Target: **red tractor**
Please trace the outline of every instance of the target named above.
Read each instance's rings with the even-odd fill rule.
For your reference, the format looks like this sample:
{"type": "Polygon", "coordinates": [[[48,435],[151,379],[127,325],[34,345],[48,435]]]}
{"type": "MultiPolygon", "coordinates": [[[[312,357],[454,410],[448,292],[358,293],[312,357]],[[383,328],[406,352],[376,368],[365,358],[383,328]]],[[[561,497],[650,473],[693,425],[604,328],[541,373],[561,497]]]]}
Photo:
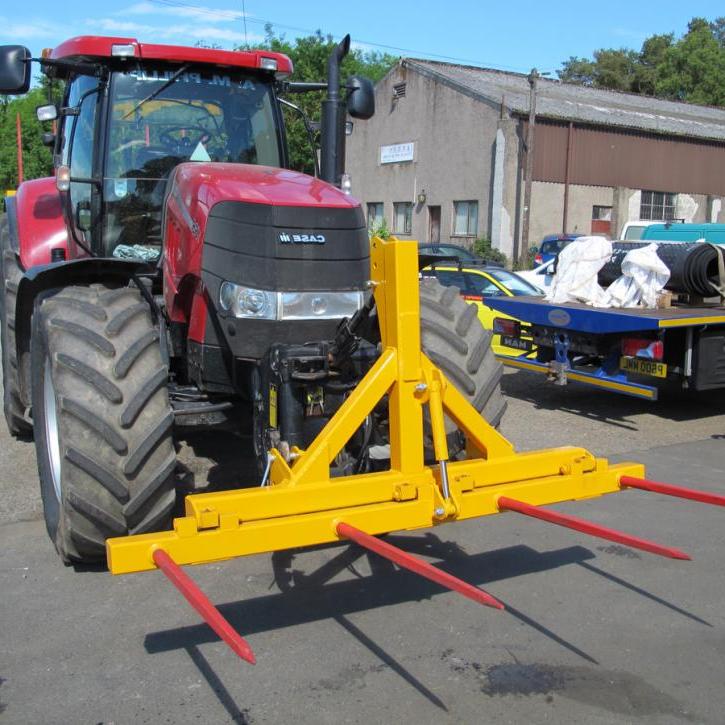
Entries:
{"type": "MultiPolygon", "coordinates": [[[[374,113],[371,82],[355,76],[341,85],[339,66],[349,47],[349,35],[330,56],[327,83],[305,84],[284,81],[293,71],[289,57],[267,51],[224,51],[140,43],[130,38],[76,37],[34,60],[23,46],[0,47],[0,93],[26,93],[33,60],[48,76],[65,81],[62,104],[38,108],[39,119],[59,121],[52,138],[55,176],[21,183],[0,224],[2,252],[2,363],[5,417],[14,436],[34,436],[46,524],[50,536],[65,562],[104,559],[106,538],[165,529],[176,505],[174,427],[240,424],[240,416],[251,416],[262,484],[270,448],[291,459],[311,442],[380,355],[378,322],[370,286],[370,249],[365,219],[359,203],[342,190],[346,115],[365,120],[374,113]],[[320,179],[290,170],[282,110],[285,93],[327,89],[322,111],[320,179]]],[[[505,406],[498,387],[501,372],[474,310],[461,301],[456,290],[428,281],[421,285],[422,347],[491,424],[497,425],[505,406]]],[[[387,412],[383,403],[367,419],[334,463],[343,474],[371,471],[386,454],[387,412]]],[[[463,448],[463,436],[451,431],[449,445],[452,457],[463,448]]]]}

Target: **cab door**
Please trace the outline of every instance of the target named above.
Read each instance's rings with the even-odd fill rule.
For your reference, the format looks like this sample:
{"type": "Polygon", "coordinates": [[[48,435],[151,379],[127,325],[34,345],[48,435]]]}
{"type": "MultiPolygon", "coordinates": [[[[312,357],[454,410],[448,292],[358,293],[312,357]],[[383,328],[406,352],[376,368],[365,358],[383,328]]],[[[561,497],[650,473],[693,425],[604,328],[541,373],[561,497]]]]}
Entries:
{"type": "MultiPolygon", "coordinates": [[[[74,77],[69,83],[65,103],[66,107],[74,110],[63,117],[60,163],[70,168],[70,188],[65,194],[64,205],[72,239],[78,239],[87,247],[92,247],[96,238],[99,220],[99,201],[97,184],[94,180],[100,159],[97,129],[100,100],[100,91],[99,80],[95,77],[83,75],[74,77]]],[[[88,254],[75,244],[77,257],[88,254]]]]}

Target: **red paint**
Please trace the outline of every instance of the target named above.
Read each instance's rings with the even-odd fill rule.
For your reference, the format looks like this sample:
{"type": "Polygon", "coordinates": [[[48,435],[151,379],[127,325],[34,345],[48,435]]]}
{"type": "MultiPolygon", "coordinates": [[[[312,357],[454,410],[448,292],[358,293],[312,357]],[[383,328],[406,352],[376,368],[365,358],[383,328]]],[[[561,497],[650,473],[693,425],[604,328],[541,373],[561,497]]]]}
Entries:
{"type": "Polygon", "coordinates": [[[583,519],[548,510],[526,503],[501,496],[497,501],[499,509],[513,511],[551,523],[582,532],[590,535],[620,543],[630,547],[671,558],[685,560],[692,559],[689,555],[677,549],[663,546],[650,541],[633,536],[589,522],[583,519]]]}
{"type": "Polygon", "coordinates": [[[198,586],[174,561],[167,552],[161,549],[155,549],[152,555],[154,562],[191,605],[230,648],[241,658],[252,664],[256,664],[256,658],[250,646],[222,615],[198,586]]]}
{"type": "Polygon", "coordinates": [[[721,506],[725,506],[725,495],[720,495],[700,490],[688,488],[660,482],[626,476],[621,476],[619,484],[623,487],[628,487],[696,501],[709,504],[721,506]]]}
{"type": "Polygon", "coordinates": [[[594,235],[598,235],[602,234],[607,235],[611,234],[611,221],[607,220],[591,220],[591,233],[594,235]]]}
{"type": "Polygon", "coordinates": [[[194,290],[188,329],[188,338],[200,343],[204,342],[207,317],[207,307],[206,296],[204,292],[204,287],[200,279],[198,280],[194,290]]]}
{"type": "Polygon", "coordinates": [[[21,266],[25,269],[38,265],[45,265],[51,263],[51,249],[62,248],[66,250],[66,258],[71,259],[86,255],[73,244],[69,245],[66,226],[62,211],[60,194],[55,187],[55,178],[42,178],[24,182],[19,188],[16,197],[16,207],[21,266]]]}
{"type": "Polygon", "coordinates": [[[392,561],[400,566],[461,594],[481,604],[503,610],[504,605],[486,592],[469,584],[398,548],[374,536],[368,534],[346,523],[338,523],[336,529],[338,535],[347,538],[379,555],[392,561]]]}
{"type": "Polygon", "coordinates": [[[173,321],[194,324],[189,333],[190,338],[202,342],[206,316],[206,300],[199,285],[204,236],[208,217],[213,207],[220,202],[235,201],[270,205],[339,208],[357,207],[359,203],[330,184],[300,173],[284,169],[255,165],[188,162],[178,166],[174,172],[175,192],[167,195],[166,225],[164,231],[164,291],[166,306],[173,321]],[[190,229],[177,197],[181,198],[184,207],[198,227],[196,234],[190,229]]]}
{"type": "Polygon", "coordinates": [[[259,69],[260,58],[270,58],[277,61],[277,72],[288,74],[294,72],[291,60],[285,55],[268,51],[255,50],[251,51],[235,51],[143,43],[139,43],[134,37],[78,36],[65,41],[52,50],[50,57],[53,59],[70,58],[97,59],[112,58],[112,45],[135,45],[135,57],[146,60],[154,60],[185,63],[204,63],[220,67],[218,73],[223,67],[259,69]]]}

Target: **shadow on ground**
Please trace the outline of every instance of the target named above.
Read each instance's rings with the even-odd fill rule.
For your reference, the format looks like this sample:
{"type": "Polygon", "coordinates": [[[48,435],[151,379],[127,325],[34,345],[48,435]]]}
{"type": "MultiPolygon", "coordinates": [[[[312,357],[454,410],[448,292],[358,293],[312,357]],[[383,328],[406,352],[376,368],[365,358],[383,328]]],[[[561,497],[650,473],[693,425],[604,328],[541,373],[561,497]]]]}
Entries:
{"type": "Polygon", "coordinates": [[[661,389],[658,401],[648,401],[592,388],[576,383],[560,386],[547,381],[543,375],[522,371],[505,374],[502,379],[502,390],[507,397],[514,398],[532,403],[537,410],[561,411],[613,426],[634,430],[639,427],[631,420],[636,415],[650,414],[672,422],[684,422],[720,416],[725,408],[725,391],[721,390],[697,392],[691,392],[666,388],[661,389]]]}

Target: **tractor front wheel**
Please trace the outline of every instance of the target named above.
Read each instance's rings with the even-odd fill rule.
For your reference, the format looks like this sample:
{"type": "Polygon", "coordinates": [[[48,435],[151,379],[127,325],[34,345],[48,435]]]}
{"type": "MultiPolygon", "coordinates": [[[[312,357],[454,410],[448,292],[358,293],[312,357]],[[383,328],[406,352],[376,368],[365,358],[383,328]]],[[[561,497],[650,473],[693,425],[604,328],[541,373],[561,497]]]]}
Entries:
{"type": "Polygon", "coordinates": [[[153,323],[148,306],[136,288],[96,285],[68,287],[48,293],[36,302],[31,341],[31,366],[33,421],[42,500],[48,532],[64,562],[103,560],[106,538],[163,529],[169,524],[175,502],[175,451],[172,439],[173,414],[167,392],[168,371],[160,353],[158,328],[153,323]]]}

